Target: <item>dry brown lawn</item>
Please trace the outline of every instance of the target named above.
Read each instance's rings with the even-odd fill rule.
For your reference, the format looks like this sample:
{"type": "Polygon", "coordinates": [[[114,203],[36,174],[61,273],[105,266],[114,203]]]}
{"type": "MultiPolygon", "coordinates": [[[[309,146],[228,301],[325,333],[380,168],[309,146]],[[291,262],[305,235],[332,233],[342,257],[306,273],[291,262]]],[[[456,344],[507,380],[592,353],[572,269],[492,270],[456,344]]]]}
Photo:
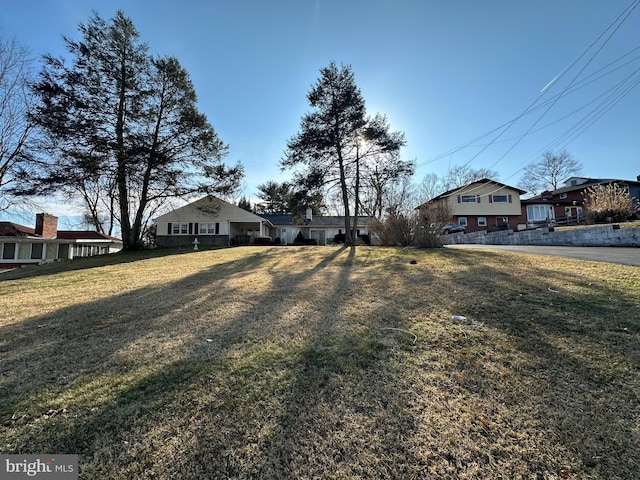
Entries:
{"type": "Polygon", "coordinates": [[[638,479],[640,475],[640,272],[638,268],[541,256],[477,251],[318,247],[228,249],[168,255],[133,253],[0,273],[0,453],[67,453],[79,455],[81,479],[350,479],[357,478],[412,479],[638,479]]]}

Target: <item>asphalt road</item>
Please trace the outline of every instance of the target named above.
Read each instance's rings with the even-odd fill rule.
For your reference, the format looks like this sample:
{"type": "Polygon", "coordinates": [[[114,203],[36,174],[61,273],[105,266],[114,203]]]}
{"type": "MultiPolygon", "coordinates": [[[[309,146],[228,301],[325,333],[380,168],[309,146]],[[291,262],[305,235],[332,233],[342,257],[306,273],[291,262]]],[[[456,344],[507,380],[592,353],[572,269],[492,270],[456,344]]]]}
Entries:
{"type": "Polygon", "coordinates": [[[535,254],[557,256],[586,260],[635,266],[640,266],[640,248],[634,247],[586,247],[552,246],[528,246],[494,245],[466,244],[458,244],[456,245],[447,245],[446,248],[453,248],[472,249],[496,251],[506,251],[535,254]]]}

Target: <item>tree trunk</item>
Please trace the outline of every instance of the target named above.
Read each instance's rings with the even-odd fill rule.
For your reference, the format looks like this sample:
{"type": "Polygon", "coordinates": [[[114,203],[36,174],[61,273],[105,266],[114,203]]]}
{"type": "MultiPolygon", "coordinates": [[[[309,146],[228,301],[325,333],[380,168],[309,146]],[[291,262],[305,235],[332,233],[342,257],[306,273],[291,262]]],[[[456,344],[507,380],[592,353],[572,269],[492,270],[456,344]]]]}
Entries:
{"type": "Polygon", "coordinates": [[[128,250],[132,249],[135,243],[135,238],[132,237],[132,232],[129,215],[129,203],[127,181],[127,154],[124,143],[124,121],[126,106],[126,66],[125,53],[122,53],[120,69],[120,80],[119,99],[116,124],[115,128],[117,143],[117,160],[116,181],[118,192],[118,198],[120,210],[121,233],[123,244],[123,249],[128,250]]]}
{"type": "Polygon", "coordinates": [[[345,236],[345,245],[352,245],[352,241],[350,215],[349,201],[348,194],[344,164],[342,156],[340,149],[338,151],[338,157],[340,177],[341,189],[344,208],[345,236]]]}
{"type": "Polygon", "coordinates": [[[359,207],[359,201],[360,179],[360,165],[359,148],[356,144],[356,165],[355,194],[354,217],[352,235],[352,247],[355,247],[357,242],[358,213],[359,207]]]}

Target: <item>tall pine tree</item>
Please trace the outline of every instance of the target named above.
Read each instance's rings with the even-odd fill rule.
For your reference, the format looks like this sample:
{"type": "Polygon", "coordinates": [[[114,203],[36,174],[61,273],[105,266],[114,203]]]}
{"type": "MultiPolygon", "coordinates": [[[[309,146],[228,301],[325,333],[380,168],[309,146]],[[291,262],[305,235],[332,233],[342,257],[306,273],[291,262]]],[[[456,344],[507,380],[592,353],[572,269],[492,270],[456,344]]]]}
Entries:
{"type": "Polygon", "coordinates": [[[339,189],[344,211],[345,227],[345,242],[354,246],[356,232],[362,172],[371,168],[378,154],[397,152],[405,143],[404,135],[398,132],[390,132],[385,118],[381,116],[367,118],[364,98],[356,84],[351,66],[338,66],[333,62],[321,70],[321,76],[306,97],[314,110],[304,115],[301,121],[300,131],[289,140],[281,168],[302,167],[296,177],[298,183],[308,190],[329,188],[336,185],[339,189]]]}
{"type": "MultiPolygon", "coordinates": [[[[81,193],[87,204],[86,192],[92,192],[94,217],[99,214],[96,197],[105,205],[118,205],[112,211],[119,224],[125,249],[140,248],[148,220],[168,199],[196,193],[226,193],[238,186],[244,171],[240,165],[230,168],[221,163],[227,150],[204,115],[198,111],[195,91],[187,73],[175,58],[152,58],[131,20],[120,11],[108,23],[95,12],[86,24],[79,25],[81,39],[77,41],[65,38],[66,47],[74,60],[70,67],[60,59],[45,55],[45,64],[34,90],[39,100],[33,119],[46,135],[48,149],[53,154],[31,187],[32,191],[81,193]]],[[[94,218],[96,226],[101,225],[101,219],[94,218]]]]}

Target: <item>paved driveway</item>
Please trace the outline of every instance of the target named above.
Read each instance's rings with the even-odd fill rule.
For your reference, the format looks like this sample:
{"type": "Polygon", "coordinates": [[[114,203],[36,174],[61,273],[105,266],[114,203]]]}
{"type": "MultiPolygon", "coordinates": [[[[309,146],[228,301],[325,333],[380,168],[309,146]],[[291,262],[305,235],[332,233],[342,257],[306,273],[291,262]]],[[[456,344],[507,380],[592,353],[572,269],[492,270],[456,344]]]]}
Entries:
{"type": "Polygon", "coordinates": [[[473,249],[497,251],[506,251],[546,255],[559,256],[587,260],[636,266],[640,266],[640,248],[634,247],[588,247],[542,246],[488,245],[474,244],[460,244],[456,245],[447,245],[446,248],[454,248],[473,249]]]}

